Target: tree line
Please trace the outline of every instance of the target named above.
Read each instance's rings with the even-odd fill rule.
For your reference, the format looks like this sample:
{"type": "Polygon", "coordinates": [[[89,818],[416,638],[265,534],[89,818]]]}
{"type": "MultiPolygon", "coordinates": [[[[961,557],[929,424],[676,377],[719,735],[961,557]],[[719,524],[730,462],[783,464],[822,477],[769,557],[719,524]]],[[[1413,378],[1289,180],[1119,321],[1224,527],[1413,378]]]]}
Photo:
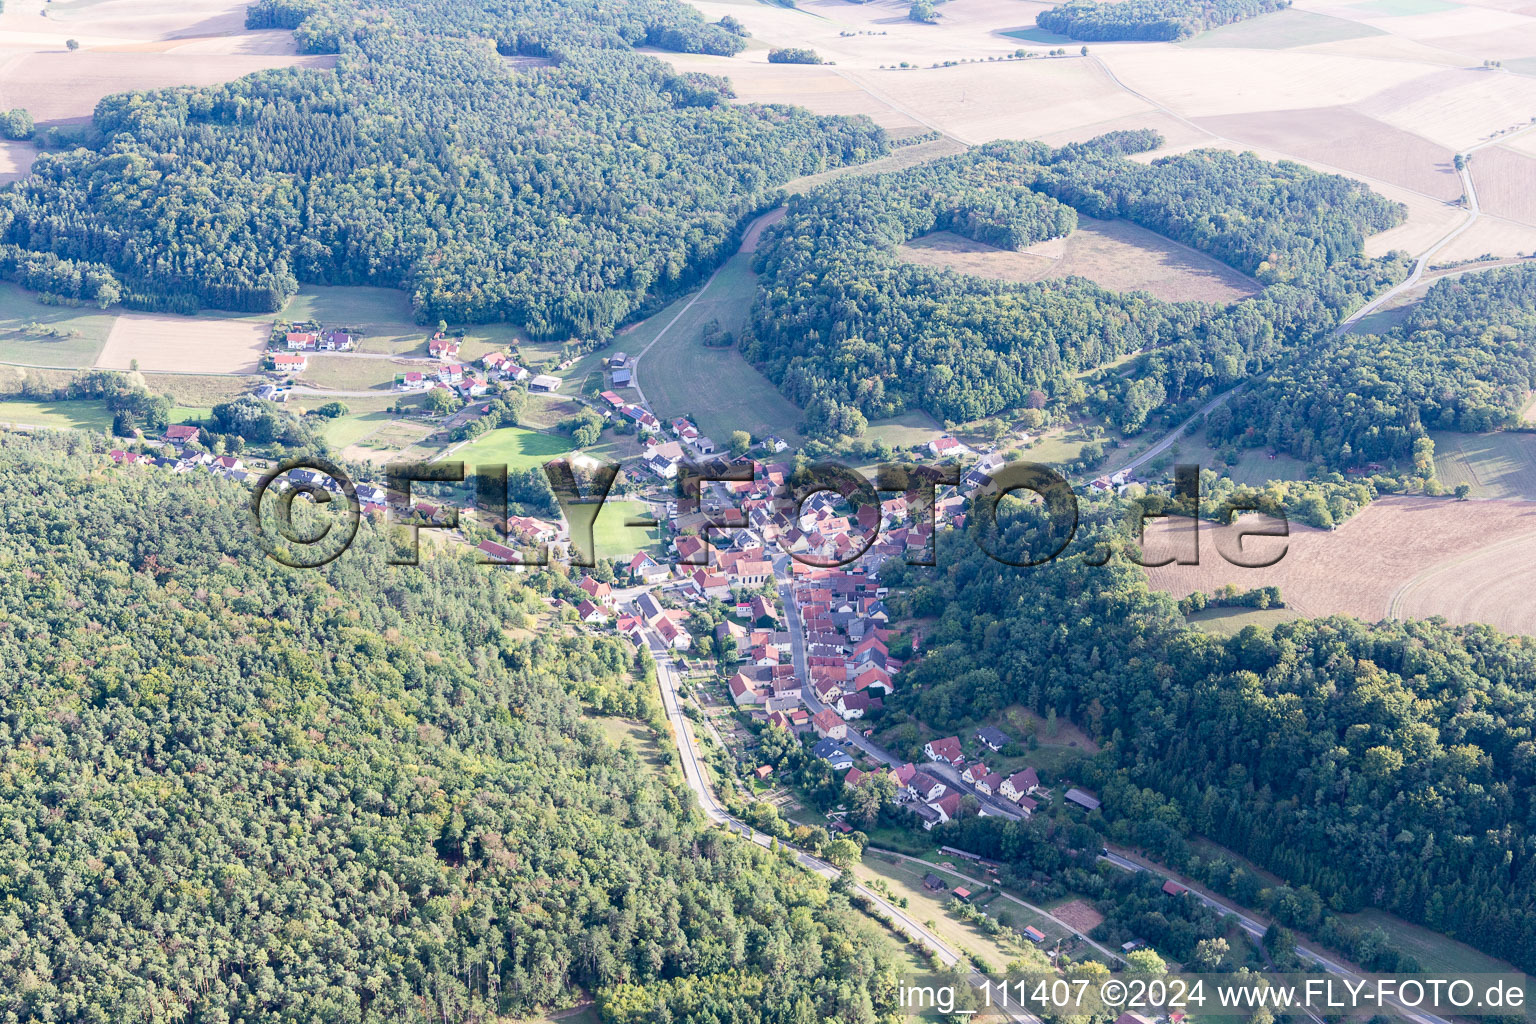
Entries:
{"type": "Polygon", "coordinates": [[[1206,30],[1290,7],[1290,0],[1119,0],[1110,3],[1098,0],[1071,0],[1040,13],[1036,20],[1039,27],[1077,40],[1092,41],[1141,40],[1150,41],[1173,41],[1188,38],[1206,30]]]}

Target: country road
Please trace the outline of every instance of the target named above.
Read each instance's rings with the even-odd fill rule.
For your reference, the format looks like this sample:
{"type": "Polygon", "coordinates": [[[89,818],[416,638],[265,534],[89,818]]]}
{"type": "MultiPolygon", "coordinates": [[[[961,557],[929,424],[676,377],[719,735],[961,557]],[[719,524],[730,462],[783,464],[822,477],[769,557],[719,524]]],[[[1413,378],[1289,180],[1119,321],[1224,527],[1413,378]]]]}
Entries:
{"type": "MultiPolygon", "coordinates": [[[[706,816],[763,847],[771,847],[775,840],[726,812],[709,786],[691,723],[683,713],[677,693],[677,679],[670,653],[657,635],[647,629],[647,642],[655,664],[665,712],[674,732],[685,779],[696,795],[706,816]]],[[[853,888],[883,912],[896,928],[930,949],[946,967],[960,964],[961,956],[930,930],[881,895],[855,881],[853,888]]],[[[827,862],[780,840],[779,845],[793,852],[797,863],[806,869],[830,879],[840,876],[841,870],[827,862]]],[[[1010,1020],[1023,1024],[1041,1024],[1038,1018],[1019,1010],[1004,1010],[1010,1020]]],[[[979,972],[971,972],[968,976],[973,985],[981,985],[986,979],[979,972]]]]}

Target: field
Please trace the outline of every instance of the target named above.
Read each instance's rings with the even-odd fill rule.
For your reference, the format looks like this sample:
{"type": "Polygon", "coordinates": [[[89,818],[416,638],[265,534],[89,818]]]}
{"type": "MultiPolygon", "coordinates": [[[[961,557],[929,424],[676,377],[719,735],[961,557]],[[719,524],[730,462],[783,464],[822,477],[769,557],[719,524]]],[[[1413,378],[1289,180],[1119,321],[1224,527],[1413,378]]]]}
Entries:
{"type": "Polygon", "coordinates": [[[642,353],[635,378],[655,414],[664,422],[678,416],[690,415],[703,433],[724,444],[733,430],[747,430],[758,438],[772,433],[794,442],[802,413],[734,349],[706,349],[700,341],[704,327],[715,320],[726,330],[740,334],[755,295],[756,277],[749,268],[749,256],[740,253],[732,257],[701,291],[680,299],[620,336],[615,345],[636,356],[642,353]]]}
{"type": "Polygon", "coordinates": [[[112,416],[100,400],[75,400],[52,402],[17,400],[0,401],[0,423],[23,426],[100,431],[110,430],[113,420],[112,416]]]}
{"type": "Polygon", "coordinates": [[[1389,935],[1394,945],[1418,959],[1424,971],[1443,975],[1515,972],[1515,968],[1507,962],[1492,957],[1455,940],[1376,909],[1369,909],[1357,913],[1341,915],[1345,921],[1363,928],[1379,927],[1389,935]]]}
{"type": "Polygon", "coordinates": [[[901,257],[909,262],[946,267],[979,276],[1019,282],[1080,276],[1116,291],[1144,290],[1168,301],[1196,300],[1223,304],[1259,293],[1258,283],[1196,251],[1126,221],[1104,221],[1080,215],[1078,229],[1065,238],[1046,241],[1020,251],[1002,250],[946,231],[934,232],[900,246],[901,257]]]}
{"type": "Polygon", "coordinates": [[[1454,153],[1448,148],[1344,106],[1231,114],[1199,118],[1194,122],[1216,135],[1412,189],[1440,200],[1453,201],[1462,194],[1462,185],[1453,165],[1454,153]]]}
{"type": "Polygon", "coordinates": [[[37,149],[31,142],[4,140],[0,140],[0,186],[22,179],[30,174],[30,169],[37,156],[37,149]]]}
{"type": "Polygon", "coordinates": [[[418,361],[334,353],[319,353],[310,355],[307,368],[299,377],[308,385],[341,391],[378,391],[382,394],[393,393],[393,383],[396,376],[404,372],[435,372],[437,364],[418,361]]]}
{"type": "Polygon", "coordinates": [[[1248,608],[1225,608],[1211,607],[1186,615],[1186,621],[1206,632],[1222,636],[1231,636],[1251,625],[1266,629],[1283,622],[1300,618],[1299,613],[1287,608],[1258,609],[1248,608]]]}
{"type": "Polygon", "coordinates": [[[517,427],[500,427],[452,451],[451,458],[469,465],[506,465],[511,469],[519,470],[539,466],[573,450],[571,439],[517,427]]]}
{"type": "Polygon", "coordinates": [[[86,367],[94,363],[111,330],[115,317],[91,307],[75,307],[48,305],[38,301],[34,294],[10,283],[0,283],[0,362],[49,367],[86,367]]]}
{"type": "Polygon", "coordinates": [[[1196,465],[1212,469],[1242,485],[1258,486],[1273,480],[1298,480],[1306,478],[1307,465],[1289,455],[1278,455],[1271,460],[1262,449],[1239,449],[1239,462],[1235,465],[1228,465],[1214,448],[1207,445],[1203,432],[1192,437],[1181,438],[1165,453],[1170,467],[1179,463],[1196,465]]]}
{"type": "MultiPolygon", "coordinates": [[[[1288,608],[1306,617],[1347,614],[1372,622],[1389,617],[1426,617],[1438,614],[1453,622],[1484,622],[1509,632],[1536,633],[1536,606],[1526,598],[1536,583],[1536,501],[1457,501],[1445,498],[1395,496],[1380,499],[1335,530],[1323,531],[1292,523],[1288,539],[1250,539],[1245,543],[1246,561],[1283,553],[1277,564],[1267,568],[1245,568],[1229,564],[1220,553],[1236,551],[1235,531],[1259,529],[1249,516],[1233,528],[1201,523],[1201,564],[1147,569],[1151,585],[1180,597],[1199,589],[1209,593],[1229,583],[1241,590],[1277,585],[1288,608]]],[[[1168,531],[1187,530],[1189,521],[1152,520],[1147,529],[1149,554],[1169,552],[1175,536],[1168,531]]]]}
{"type": "Polygon", "coordinates": [[[1497,432],[1481,434],[1433,432],[1436,448],[1436,472],[1442,483],[1452,488],[1464,482],[1471,487],[1471,496],[1480,498],[1523,499],[1536,500],[1536,434],[1517,432],[1497,432]]]}
{"type": "Polygon", "coordinates": [[[1502,145],[1495,145],[1480,150],[1471,158],[1470,167],[1481,207],[1487,213],[1529,225],[1536,225],[1536,196],[1532,195],[1531,182],[1536,179],[1536,157],[1515,151],[1502,145]]]}
{"type": "MultiPolygon", "coordinates": [[[[422,446],[425,439],[433,433],[433,427],[420,421],[385,417],[381,420],[371,420],[373,429],[343,449],[341,453],[345,459],[381,465],[397,460],[426,459],[435,453],[422,446]]],[[[350,426],[337,429],[350,431],[350,426]]]]}
{"type": "Polygon", "coordinates": [[[928,444],[944,429],[926,413],[919,410],[908,412],[893,418],[871,422],[863,438],[872,443],[877,440],[883,440],[894,448],[906,448],[928,444]]]}
{"type": "Polygon", "coordinates": [[[256,372],[270,334],[266,323],[250,319],[201,316],[195,318],[139,313],[123,313],[113,325],[96,364],[102,368],[123,369],[136,368],[145,372],[236,373],[256,372]]]}
{"type": "Polygon", "coordinates": [[[649,505],[639,501],[611,499],[604,503],[593,526],[593,538],[598,558],[627,558],[642,550],[658,555],[661,538],[660,527],[628,527],[623,524],[632,519],[654,519],[655,515],[649,505]]]}
{"type": "Polygon", "coordinates": [[[1292,8],[1209,30],[1180,44],[1186,47],[1284,49],[1385,34],[1381,30],[1349,20],[1292,8]]]}
{"type": "Polygon", "coordinates": [[[1047,907],[1053,915],[1069,924],[1080,934],[1087,934],[1104,921],[1103,915],[1083,899],[1075,899],[1054,907],[1047,907]]]}

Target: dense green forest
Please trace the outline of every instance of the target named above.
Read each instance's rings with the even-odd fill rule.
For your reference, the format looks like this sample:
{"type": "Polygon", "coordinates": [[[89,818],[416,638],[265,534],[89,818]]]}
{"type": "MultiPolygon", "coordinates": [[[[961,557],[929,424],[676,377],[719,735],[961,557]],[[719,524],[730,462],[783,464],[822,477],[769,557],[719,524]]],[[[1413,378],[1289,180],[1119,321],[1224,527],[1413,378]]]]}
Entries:
{"type": "MultiPolygon", "coordinates": [[[[1502,635],[1487,627],[1411,621],[1370,625],[1344,618],[1283,623],[1268,631],[1252,626],[1227,639],[1185,626],[1171,597],[1149,591],[1142,572],[1118,559],[1096,569],[1077,554],[1025,571],[990,560],[962,533],[943,535],[936,570],[887,562],[881,580],[897,589],[897,613],[939,617],[925,633],[923,659],[906,669],[894,705],[943,733],[1016,703],[1077,722],[1104,747],[1085,775],[1128,840],[1174,862],[1190,858],[1184,834],[1197,831],[1314,892],[1335,911],[1377,905],[1531,969],[1536,957],[1536,639],[1502,635]]],[[[1124,529],[1102,510],[1088,510],[1090,547],[1124,529]]],[[[1007,523],[1003,537],[1009,545],[1029,536],[1034,513],[1026,510],[1007,523]]]]}
{"type": "Polygon", "coordinates": [[[1038,27],[1076,39],[1090,41],[1138,40],[1169,41],[1187,38],[1209,29],[1290,7],[1290,0],[1118,0],[1111,2],[1096,0],[1070,0],[1037,15],[1038,27]]]}
{"type": "Polygon", "coordinates": [[[1464,274],[1435,283],[1408,315],[1406,323],[1384,335],[1347,335],[1320,345],[1247,388],[1207,418],[1208,435],[1218,443],[1267,447],[1334,468],[1413,460],[1415,448],[1430,430],[1486,431],[1515,423],[1526,396],[1536,385],[1536,265],[1519,265],[1464,274]]]}
{"type": "Polygon", "coordinates": [[[444,0],[355,6],[348,0],[275,0],[252,8],[252,24],[294,26],[306,48],[338,52],[335,71],[276,69],[220,86],[115,95],[99,103],[89,136],[93,148],[43,155],[32,177],[0,196],[0,274],[69,298],[185,312],[204,306],[247,311],[273,311],[303,282],[404,287],[423,322],[512,320],[536,336],[597,335],[691,282],[736,247],[740,227],[789,177],[879,155],[887,147],[883,133],[866,119],[822,118],[794,107],[733,106],[724,80],[675,72],[633,45],[733,54],[744,42],[677,0],[547,0],[463,5],[444,0]],[[532,56],[538,61],[512,66],[502,55],[532,56]]]}
{"type": "Polygon", "coordinates": [[[1137,432],[1154,409],[1185,406],[1269,366],[1293,346],[1320,337],[1368,296],[1403,276],[1406,256],[1372,260],[1362,256],[1364,236],[1400,223],[1404,211],[1349,179],[1243,155],[1204,150],[1140,164],[1126,156],[1161,145],[1155,131],[1120,132],[1056,149],[1035,143],[997,143],[907,170],[839,180],[791,200],[786,218],[767,232],[754,261],[761,278],[745,352],[806,412],[806,429],[819,437],[860,433],[866,422],[916,408],[960,422],[1022,406],[1032,390],[1072,405],[1087,401],[1127,432],[1137,432]],[[1124,217],[1254,275],[1269,287],[1258,297],[1225,307],[1196,302],[1166,303],[1144,293],[1113,293],[1081,278],[1026,284],[1005,283],[902,262],[895,246],[922,234],[946,228],[1002,248],[1016,248],[1072,230],[1076,209],[1096,217],[1124,217]],[[1083,383],[1076,375],[1143,348],[1152,350],[1139,372],[1083,383]]]}
{"type": "Polygon", "coordinates": [[[443,556],[411,570],[384,566],[381,545],[362,543],[322,571],[292,571],[266,559],[252,541],[244,488],[212,478],[115,467],[83,434],[52,441],[0,434],[0,709],[0,1015],[8,1020],[309,1022],[487,1020],[572,1001],[583,989],[656,1020],[700,1018],[697,992],[709,991],[707,1019],[740,1022],[870,1022],[891,1017],[889,947],[839,892],[775,854],[706,826],[675,771],[608,743],[575,696],[604,693],[601,703],[636,715],[647,710],[638,682],[651,670],[619,639],[530,627],[546,592],[573,589],[558,575],[519,576],[443,556]]]}

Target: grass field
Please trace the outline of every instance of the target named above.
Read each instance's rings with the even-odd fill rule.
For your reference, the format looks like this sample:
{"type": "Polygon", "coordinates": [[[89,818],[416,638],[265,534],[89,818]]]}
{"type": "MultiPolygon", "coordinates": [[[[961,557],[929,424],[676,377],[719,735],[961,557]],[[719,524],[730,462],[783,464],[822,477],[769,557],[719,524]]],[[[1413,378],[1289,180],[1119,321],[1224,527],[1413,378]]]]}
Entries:
{"type": "MultiPolygon", "coordinates": [[[[924,868],[877,850],[866,850],[864,857],[854,868],[855,875],[866,884],[873,879],[881,879],[897,897],[905,897],[909,903],[905,911],[919,922],[931,921],[938,936],[954,949],[977,953],[996,970],[1019,955],[1020,947],[987,936],[977,927],[962,921],[950,914],[945,908],[950,898],[949,888],[963,884],[975,888],[939,867],[924,868]],[[936,893],[923,888],[922,879],[930,871],[944,879],[948,888],[936,893]]],[[[1007,917],[1018,922],[1017,927],[1035,923],[1023,908],[1009,903],[1007,917]]]]}
{"type": "Polygon", "coordinates": [[[117,317],[90,307],[72,307],[48,305],[38,301],[33,294],[13,284],[0,282],[0,362],[37,366],[86,367],[95,362],[117,317]]]}
{"type": "Polygon", "coordinates": [[[1466,482],[1471,488],[1471,496],[1482,498],[1513,498],[1536,499],[1536,434],[1517,432],[1500,432],[1477,434],[1434,432],[1437,476],[1449,489],[1466,482]]]}
{"type": "Polygon", "coordinates": [[[666,763],[660,743],[647,723],[631,719],[595,715],[590,718],[603,732],[609,741],[617,747],[622,747],[626,742],[633,743],[643,763],[650,772],[659,775],[666,763]]]}
{"type": "Polygon", "coordinates": [[[468,465],[482,465],[505,464],[511,469],[521,470],[541,465],[574,449],[569,438],[516,427],[501,427],[487,433],[454,451],[451,458],[464,461],[468,465]]]}
{"type": "Polygon", "coordinates": [[[942,425],[937,423],[925,412],[914,410],[895,417],[870,423],[863,438],[872,443],[877,440],[883,440],[894,447],[904,448],[927,444],[943,431],[942,425]]]}
{"type": "Polygon", "coordinates": [[[660,527],[644,528],[624,526],[628,519],[653,518],[652,509],[641,501],[612,499],[604,503],[593,526],[594,544],[599,558],[628,557],[643,550],[658,554],[661,540],[660,527]]]}
{"type": "Polygon", "coordinates": [[[1293,9],[1288,9],[1212,29],[1180,44],[1187,47],[1204,47],[1282,49],[1385,34],[1382,30],[1345,19],[1293,9]]]}
{"type": "Polygon", "coordinates": [[[1369,909],[1358,913],[1341,915],[1347,921],[1361,927],[1382,927],[1394,945],[1420,960],[1423,971],[1448,975],[1457,974],[1513,972],[1517,970],[1511,964],[1488,955],[1453,939],[1411,923],[1381,910],[1369,909]]]}
{"type": "Polygon", "coordinates": [[[675,302],[621,336],[615,345],[634,355],[646,350],[635,377],[656,415],[664,422],[678,416],[691,415],[703,433],[723,444],[733,430],[747,430],[756,437],[774,433],[794,443],[801,412],[734,349],[706,349],[699,340],[706,325],[715,320],[725,329],[739,335],[755,295],[756,277],[749,268],[749,257],[739,253],[726,263],[705,289],[675,302]]]}
{"type": "Polygon", "coordinates": [[[1203,469],[1212,469],[1241,485],[1260,486],[1272,480],[1306,480],[1306,464],[1288,455],[1280,454],[1271,460],[1264,449],[1239,449],[1239,462],[1234,466],[1228,465],[1213,447],[1209,447],[1203,433],[1191,437],[1182,438],[1166,452],[1170,475],[1174,464],[1194,464],[1203,469]]]}
{"type": "Polygon", "coordinates": [[[77,400],[50,402],[22,400],[0,401],[0,422],[19,425],[64,429],[103,431],[111,429],[113,417],[100,400],[77,400]]]}
{"type": "Polygon", "coordinates": [[[249,389],[251,385],[251,378],[225,375],[171,374],[159,374],[147,373],[142,375],[146,386],[155,393],[170,395],[179,405],[197,407],[210,406],[231,400],[249,389]]]}
{"type": "Polygon", "coordinates": [[[307,369],[299,376],[303,382],[320,387],[346,391],[378,390],[382,393],[393,393],[393,383],[396,376],[404,372],[430,372],[433,368],[425,364],[393,360],[351,356],[346,354],[314,354],[309,357],[307,369]]]}
{"type": "Polygon", "coordinates": [[[1287,608],[1264,609],[1240,608],[1207,608],[1186,616],[1186,621],[1206,632],[1222,636],[1232,636],[1247,626],[1253,625],[1268,629],[1280,623],[1300,618],[1299,613],[1287,608]]]}
{"type": "Polygon", "coordinates": [[[338,450],[357,443],[380,429],[396,417],[390,413],[380,410],[368,412],[352,413],[326,421],[320,431],[321,435],[329,445],[338,450]]]}

